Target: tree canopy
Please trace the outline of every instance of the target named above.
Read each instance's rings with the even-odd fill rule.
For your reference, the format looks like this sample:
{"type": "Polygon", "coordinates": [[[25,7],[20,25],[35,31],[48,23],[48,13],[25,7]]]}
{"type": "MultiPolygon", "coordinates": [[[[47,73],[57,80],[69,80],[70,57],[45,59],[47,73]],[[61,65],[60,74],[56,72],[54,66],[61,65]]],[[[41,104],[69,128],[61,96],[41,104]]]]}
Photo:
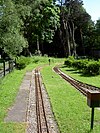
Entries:
{"type": "Polygon", "coordinates": [[[37,51],[37,54],[48,54],[60,56],[67,56],[80,54],[84,55],[87,48],[92,49],[92,48],[99,49],[100,49],[100,18],[95,25],[93,22],[90,16],[83,7],[83,1],[81,0],[27,0],[0,0],[0,49],[10,57],[16,57],[16,56],[21,54],[22,53],[27,55],[30,54],[35,54],[37,51]]]}
{"type": "Polygon", "coordinates": [[[4,52],[8,54],[10,57],[17,56],[15,55],[20,54],[21,51],[22,53],[23,47],[26,47],[28,43],[27,42],[22,33],[21,32],[21,27],[23,24],[23,23],[19,17],[17,13],[17,11],[14,4],[11,0],[6,1],[2,2],[2,7],[1,5],[2,11],[0,21],[0,46],[4,52]]]}

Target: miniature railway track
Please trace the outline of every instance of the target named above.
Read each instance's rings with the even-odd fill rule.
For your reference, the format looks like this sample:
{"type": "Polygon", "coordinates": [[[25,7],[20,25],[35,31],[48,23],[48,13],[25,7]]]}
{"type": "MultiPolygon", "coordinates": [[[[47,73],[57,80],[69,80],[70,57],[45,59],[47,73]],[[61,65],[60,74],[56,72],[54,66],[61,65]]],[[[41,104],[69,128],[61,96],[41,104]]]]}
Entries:
{"type": "Polygon", "coordinates": [[[36,69],[35,72],[35,81],[36,95],[36,107],[37,121],[37,133],[49,133],[49,131],[47,123],[45,111],[44,106],[42,94],[41,87],[40,78],[40,74],[38,69],[36,69]]]}
{"type": "Polygon", "coordinates": [[[97,91],[100,92],[100,88],[98,88],[94,86],[86,84],[74,79],[74,78],[71,77],[67,75],[62,72],[61,73],[61,69],[60,71],[58,67],[55,67],[53,68],[55,72],[59,74],[61,77],[67,81],[78,90],[84,95],[87,96],[87,92],[91,90],[93,91],[97,91]]]}

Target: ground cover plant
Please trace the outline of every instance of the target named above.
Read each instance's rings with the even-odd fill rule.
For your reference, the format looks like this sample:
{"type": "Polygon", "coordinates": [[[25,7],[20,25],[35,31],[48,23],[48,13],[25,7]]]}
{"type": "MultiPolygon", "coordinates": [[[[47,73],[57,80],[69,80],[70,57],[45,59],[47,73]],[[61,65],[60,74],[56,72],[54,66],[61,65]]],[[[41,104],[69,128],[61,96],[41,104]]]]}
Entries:
{"type": "Polygon", "coordinates": [[[26,67],[23,69],[19,69],[21,70],[16,69],[12,72],[9,74],[8,74],[4,77],[0,79],[0,133],[25,133],[26,123],[16,123],[10,122],[12,123],[6,122],[8,123],[4,122],[4,119],[7,114],[7,112],[11,105],[13,105],[14,101],[19,89],[21,83],[26,72],[27,71],[32,71],[35,67],[45,65],[43,64],[49,65],[48,59],[50,59],[51,62],[49,63],[53,64],[57,62],[63,60],[61,59],[57,59],[45,57],[41,57],[35,56],[30,58],[28,57],[29,58],[23,57],[18,57],[26,60],[30,60],[29,64],[27,63],[26,67]]]}
{"type": "MultiPolygon", "coordinates": [[[[54,114],[59,126],[61,133],[89,133],[93,131],[90,131],[90,124],[91,114],[91,110],[87,105],[87,101],[85,96],[84,96],[75,89],[68,83],[60,78],[60,76],[59,76],[52,71],[52,66],[48,66],[44,68],[41,71],[43,78],[43,82],[45,83],[46,89],[50,98],[50,99],[52,106],[54,114]]],[[[99,133],[100,131],[100,110],[95,109],[95,117],[94,128],[93,133],[99,133]]]]}

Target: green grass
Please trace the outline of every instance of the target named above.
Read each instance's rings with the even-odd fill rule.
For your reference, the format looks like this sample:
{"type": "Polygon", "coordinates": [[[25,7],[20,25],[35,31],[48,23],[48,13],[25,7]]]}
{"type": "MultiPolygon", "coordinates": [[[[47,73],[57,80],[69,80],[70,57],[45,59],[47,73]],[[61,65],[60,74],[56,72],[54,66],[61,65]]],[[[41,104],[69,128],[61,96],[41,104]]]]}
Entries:
{"type": "Polygon", "coordinates": [[[14,101],[18,91],[20,85],[22,80],[25,73],[25,70],[20,70],[22,71],[16,70],[13,71],[13,72],[7,75],[2,79],[0,79],[0,133],[13,133],[15,130],[16,127],[16,130],[19,129],[19,132],[21,133],[20,131],[22,131],[22,133],[23,133],[23,128],[26,125],[21,123],[20,124],[6,123],[3,122],[5,117],[7,113],[8,108],[12,105],[14,101]]]}
{"type": "MultiPolygon", "coordinates": [[[[59,126],[61,133],[89,133],[93,131],[90,131],[90,125],[91,113],[91,109],[87,106],[87,102],[86,97],[81,94],[68,83],[61,79],[58,75],[53,72],[51,66],[46,66],[48,67],[43,67],[45,68],[41,70],[41,72],[43,76],[43,80],[45,84],[47,91],[49,95],[53,110],[54,114],[59,126]]],[[[93,133],[100,133],[100,111],[96,109],[95,110],[95,115],[94,128],[93,133]]]]}
{"type": "MultiPolygon", "coordinates": [[[[17,94],[19,87],[22,81],[24,74],[25,76],[26,71],[32,71],[32,69],[38,66],[43,66],[43,64],[46,64],[42,72],[44,81],[51,100],[54,113],[55,113],[55,116],[59,125],[59,127],[62,133],[89,133],[90,123],[90,115],[91,111],[86,102],[86,98],[83,96],[77,91],[67,83],[64,81],[57,75],[53,72],[52,71],[52,65],[56,64],[63,61],[63,59],[58,59],[50,58],[51,62],[51,64],[50,66],[46,66],[50,63],[48,63],[48,58],[46,57],[32,57],[31,60],[31,64],[28,65],[25,69],[21,70],[15,70],[11,73],[5,76],[4,78],[0,79],[0,133],[25,133],[26,123],[6,123],[5,124],[4,119],[7,114],[7,111],[9,108],[13,103],[17,94]]],[[[99,133],[100,131],[100,111],[96,110],[95,111],[95,118],[94,129],[94,133],[99,133]]],[[[67,72],[66,69],[67,68],[63,68],[66,70],[63,70],[67,72]]]]}
{"type": "Polygon", "coordinates": [[[0,133],[25,133],[26,123],[8,123],[0,122],[0,133]]]}
{"type": "MultiPolygon", "coordinates": [[[[17,94],[21,83],[26,72],[27,71],[32,71],[35,67],[44,65],[45,64],[49,65],[48,64],[48,58],[46,57],[32,57],[31,60],[31,64],[28,65],[25,69],[21,70],[15,70],[9,74],[8,74],[3,78],[0,79],[0,133],[25,133],[26,125],[26,123],[14,123],[4,122],[4,119],[7,114],[7,112],[9,108],[14,102],[15,98],[17,94]]],[[[53,64],[59,61],[62,61],[62,59],[58,59],[50,58],[51,60],[51,64],[53,64]]]]}
{"type": "Polygon", "coordinates": [[[85,83],[99,87],[100,87],[100,75],[94,76],[90,76],[84,75],[80,72],[78,72],[80,71],[73,68],[69,68],[65,66],[63,66],[62,65],[61,70],[70,76],[71,76],[76,79],[85,83]]]}
{"type": "Polygon", "coordinates": [[[21,83],[26,72],[26,71],[30,71],[34,68],[40,64],[29,64],[25,69],[21,70],[15,70],[9,74],[7,74],[4,78],[0,79],[0,133],[25,133],[26,123],[14,123],[4,122],[4,119],[7,114],[7,112],[9,108],[14,102],[15,98],[17,94],[21,83]]]}

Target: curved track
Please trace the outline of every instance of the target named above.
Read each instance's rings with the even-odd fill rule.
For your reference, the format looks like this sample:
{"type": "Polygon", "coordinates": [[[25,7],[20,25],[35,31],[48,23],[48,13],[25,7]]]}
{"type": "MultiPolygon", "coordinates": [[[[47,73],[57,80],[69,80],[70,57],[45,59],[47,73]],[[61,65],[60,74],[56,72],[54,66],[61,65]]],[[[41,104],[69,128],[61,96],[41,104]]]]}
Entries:
{"type": "Polygon", "coordinates": [[[74,78],[71,77],[63,73],[58,67],[55,67],[53,68],[55,72],[59,74],[61,77],[67,81],[78,90],[83,94],[86,96],[87,96],[87,92],[93,90],[91,91],[96,91],[100,92],[100,88],[98,88],[94,86],[86,84],[74,79],[74,78]]]}

